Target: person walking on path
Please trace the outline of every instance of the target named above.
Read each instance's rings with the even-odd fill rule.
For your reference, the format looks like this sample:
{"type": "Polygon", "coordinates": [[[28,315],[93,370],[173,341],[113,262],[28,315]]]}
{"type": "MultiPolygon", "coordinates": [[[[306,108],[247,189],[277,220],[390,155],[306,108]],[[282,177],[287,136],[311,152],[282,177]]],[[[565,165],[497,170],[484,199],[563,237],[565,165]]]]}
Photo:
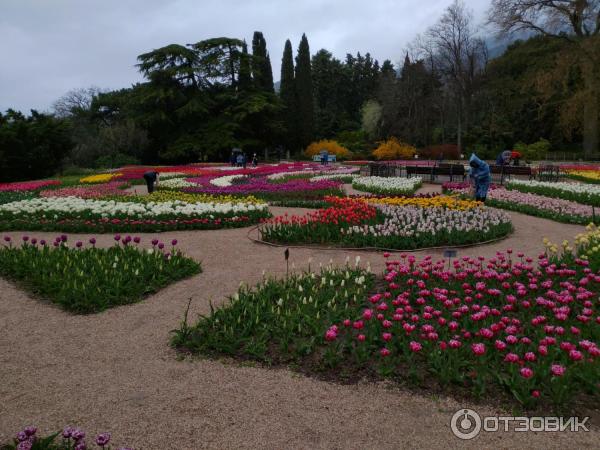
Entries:
{"type": "Polygon", "coordinates": [[[469,160],[470,169],[469,176],[473,184],[475,193],[475,200],[485,202],[491,181],[490,169],[488,164],[480,159],[473,153],[469,160]]]}
{"type": "Polygon", "coordinates": [[[148,194],[149,193],[150,194],[154,191],[155,185],[158,186],[159,180],[159,172],[154,170],[151,171],[145,172],[143,175],[144,180],[146,181],[148,194]]]}

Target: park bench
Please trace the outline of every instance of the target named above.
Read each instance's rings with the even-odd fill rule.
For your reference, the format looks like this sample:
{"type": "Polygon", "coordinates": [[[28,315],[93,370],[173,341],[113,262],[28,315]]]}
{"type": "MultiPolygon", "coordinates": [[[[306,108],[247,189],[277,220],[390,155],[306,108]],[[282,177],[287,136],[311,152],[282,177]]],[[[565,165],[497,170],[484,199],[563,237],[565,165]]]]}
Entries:
{"type": "Polygon", "coordinates": [[[441,164],[433,166],[406,166],[406,173],[407,177],[422,175],[429,176],[429,181],[433,182],[439,176],[448,176],[451,182],[454,181],[454,177],[460,177],[464,182],[466,175],[465,167],[461,164],[441,164]]]}
{"type": "Polygon", "coordinates": [[[531,180],[533,176],[533,172],[530,166],[519,166],[497,165],[490,166],[490,171],[492,175],[500,175],[500,184],[504,184],[504,180],[513,176],[526,176],[531,180]]]}

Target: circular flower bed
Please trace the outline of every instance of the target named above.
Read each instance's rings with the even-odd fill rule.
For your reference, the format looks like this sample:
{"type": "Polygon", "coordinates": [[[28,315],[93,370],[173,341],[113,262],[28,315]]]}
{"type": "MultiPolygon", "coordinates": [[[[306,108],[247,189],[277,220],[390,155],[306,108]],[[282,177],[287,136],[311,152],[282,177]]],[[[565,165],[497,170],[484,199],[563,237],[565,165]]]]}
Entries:
{"type": "Polygon", "coordinates": [[[358,248],[367,247],[394,249],[412,249],[450,245],[467,245],[504,237],[512,231],[510,219],[505,213],[480,206],[468,204],[468,208],[455,199],[448,200],[420,199],[438,206],[419,206],[415,204],[400,206],[382,203],[370,205],[366,199],[328,197],[327,201],[331,203],[331,207],[301,216],[281,216],[265,221],[259,229],[263,241],[284,244],[324,244],[358,248]],[[443,206],[450,204],[454,207],[443,206]]]}

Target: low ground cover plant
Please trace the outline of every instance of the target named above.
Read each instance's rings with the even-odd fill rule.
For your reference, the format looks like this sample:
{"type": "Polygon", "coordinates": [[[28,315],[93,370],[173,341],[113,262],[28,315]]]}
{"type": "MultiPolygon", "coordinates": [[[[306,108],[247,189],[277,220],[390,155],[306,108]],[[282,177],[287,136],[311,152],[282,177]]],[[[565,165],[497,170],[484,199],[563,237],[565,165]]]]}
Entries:
{"type": "Polygon", "coordinates": [[[82,241],[70,242],[65,234],[50,242],[23,235],[21,242],[13,242],[9,236],[5,236],[0,251],[0,275],[14,282],[28,291],[75,313],[94,313],[119,305],[136,302],[172,283],[200,272],[200,264],[182,254],[176,247],[176,240],[164,243],[155,238],[147,248],[141,247],[141,239],[137,237],[115,235],[115,245],[109,248],[96,248],[96,238],[91,238],[85,245],[82,241]]]}

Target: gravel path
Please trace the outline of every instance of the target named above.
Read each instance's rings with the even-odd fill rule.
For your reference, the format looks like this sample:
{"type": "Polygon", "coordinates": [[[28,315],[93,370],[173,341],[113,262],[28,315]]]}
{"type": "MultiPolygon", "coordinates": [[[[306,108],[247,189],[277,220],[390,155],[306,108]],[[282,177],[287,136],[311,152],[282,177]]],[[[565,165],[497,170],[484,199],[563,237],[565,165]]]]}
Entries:
{"type": "MultiPolygon", "coordinates": [[[[450,448],[460,446],[470,448],[583,448],[597,446],[600,433],[487,433],[468,443],[457,440],[448,428],[451,416],[457,409],[470,406],[449,398],[429,397],[402,391],[389,384],[338,385],[304,377],[287,370],[273,370],[234,363],[198,359],[181,361],[168,345],[169,331],[177,327],[189,298],[193,299],[191,316],[209,313],[209,300],[218,305],[242,283],[257,283],[263,271],[279,276],[285,273],[282,249],[255,244],[246,239],[247,229],[164,233],[164,239],[177,238],[185,252],[203,262],[204,273],[175,284],[140,303],[89,316],[75,316],[30,297],[0,278],[0,444],[26,425],[35,424],[48,433],[68,424],[80,426],[90,434],[110,430],[117,445],[129,444],[137,449],[260,448],[450,448]]],[[[534,255],[542,249],[541,239],[544,235],[558,242],[571,238],[584,228],[512,213],[516,233],[502,242],[458,253],[492,255],[498,250],[512,247],[534,255]]],[[[377,272],[383,271],[382,256],[376,253],[292,249],[290,258],[296,267],[305,267],[310,256],[314,259],[313,265],[331,260],[341,264],[347,256],[361,255],[362,262],[370,261],[377,272]]],[[[498,412],[488,407],[470,405],[483,415],[498,412]]],[[[100,236],[99,245],[112,245],[112,236],[100,236]]],[[[302,212],[297,209],[273,208],[274,212],[302,212]]],[[[40,237],[54,237],[56,233],[28,233],[40,237]]],[[[22,233],[7,233],[18,239],[22,233]]],[[[141,235],[146,243],[151,235],[141,235]]]]}

